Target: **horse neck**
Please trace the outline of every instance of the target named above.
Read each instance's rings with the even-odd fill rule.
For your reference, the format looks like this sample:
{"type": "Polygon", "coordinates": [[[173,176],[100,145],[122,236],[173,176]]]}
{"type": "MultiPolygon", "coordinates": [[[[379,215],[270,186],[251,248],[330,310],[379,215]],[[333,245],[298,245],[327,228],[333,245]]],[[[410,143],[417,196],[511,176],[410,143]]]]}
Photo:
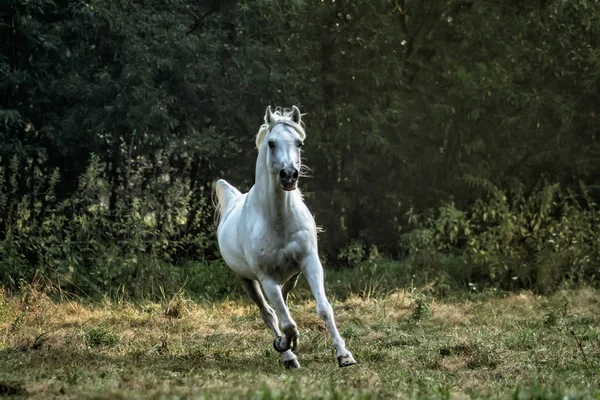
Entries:
{"type": "Polygon", "coordinates": [[[297,189],[294,191],[286,191],[282,189],[277,178],[272,176],[269,172],[266,166],[266,152],[260,151],[257,158],[255,184],[252,192],[252,196],[254,200],[254,206],[272,223],[283,221],[291,211],[293,202],[298,194],[297,189]]]}

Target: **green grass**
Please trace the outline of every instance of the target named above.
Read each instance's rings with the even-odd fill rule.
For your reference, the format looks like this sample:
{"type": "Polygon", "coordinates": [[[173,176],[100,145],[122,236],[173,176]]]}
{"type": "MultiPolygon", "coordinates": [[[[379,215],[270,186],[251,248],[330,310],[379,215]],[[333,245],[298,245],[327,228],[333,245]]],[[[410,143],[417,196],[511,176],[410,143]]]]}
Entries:
{"type": "Polygon", "coordinates": [[[20,398],[148,399],[237,398],[267,399],[342,398],[502,398],[527,399],[600,398],[600,291],[593,289],[562,291],[548,297],[542,297],[526,292],[509,294],[456,292],[450,297],[436,298],[421,291],[364,291],[333,302],[338,325],[359,364],[345,369],[338,368],[328,332],[315,313],[315,305],[302,288],[290,308],[301,332],[298,354],[302,369],[290,371],[284,370],[271,344],[273,339],[254,306],[242,298],[194,303],[180,293],[161,302],[108,301],[90,304],[69,300],[56,301],[28,286],[22,292],[11,296],[0,293],[0,394],[20,398]]]}

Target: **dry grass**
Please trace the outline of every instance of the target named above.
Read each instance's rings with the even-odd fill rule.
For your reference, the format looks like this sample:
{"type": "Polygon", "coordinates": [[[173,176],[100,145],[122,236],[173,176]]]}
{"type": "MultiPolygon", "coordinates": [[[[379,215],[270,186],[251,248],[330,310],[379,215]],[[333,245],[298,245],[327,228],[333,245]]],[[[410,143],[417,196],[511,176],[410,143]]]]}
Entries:
{"type": "Polygon", "coordinates": [[[42,398],[281,398],[463,397],[562,398],[574,393],[581,397],[598,397],[600,361],[600,292],[592,289],[560,292],[550,297],[540,297],[530,293],[473,296],[468,300],[439,300],[400,291],[378,299],[352,296],[334,304],[338,325],[360,364],[347,369],[337,368],[329,335],[316,315],[314,300],[294,300],[291,309],[302,334],[298,353],[303,369],[285,372],[271,346],[272,338],[254,307],[246,301],[195,304],[180,294],[161,303],[117,303],[85,304],[74,301],[56,302],[32,288],[27,288],[17,296],[0,297],[0,395],[42,398]]]}

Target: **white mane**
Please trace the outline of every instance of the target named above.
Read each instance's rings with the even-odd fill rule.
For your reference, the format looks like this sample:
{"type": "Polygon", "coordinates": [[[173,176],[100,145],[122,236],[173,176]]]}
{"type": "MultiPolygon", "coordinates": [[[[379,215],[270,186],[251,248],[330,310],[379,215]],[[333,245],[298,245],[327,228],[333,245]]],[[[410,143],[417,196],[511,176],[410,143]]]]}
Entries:
{"type": "Polygon", "coordinates": [[[292,119],[292,110],[288,109],[283,109],[279,107],[271,114],[271,122],[269,123],[265,117],[265,123],[260,127],[258,132],[256,136],[256,147],[259,148],[267,133],[271,130],[273,126],[279,123],[283,123],[286,125],[290,126],[296,130],[302,140],[305,140],[306,136],[303,121],[299,124],[295,123],[292,119]]]}

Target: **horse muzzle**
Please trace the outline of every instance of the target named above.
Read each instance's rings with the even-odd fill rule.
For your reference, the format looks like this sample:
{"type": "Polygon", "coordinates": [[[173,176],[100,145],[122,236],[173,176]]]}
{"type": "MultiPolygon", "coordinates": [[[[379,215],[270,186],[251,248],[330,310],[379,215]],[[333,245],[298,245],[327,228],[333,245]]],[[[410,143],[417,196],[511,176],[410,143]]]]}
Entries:
{"type": "Polygon", "coordinates": [[[290,168],[288,169],[281,169],[279,173],[280,182],[282,189],[288,191],[292,191],[296,189],[299,175],[298,169],[294,168],[290,168]]]}

